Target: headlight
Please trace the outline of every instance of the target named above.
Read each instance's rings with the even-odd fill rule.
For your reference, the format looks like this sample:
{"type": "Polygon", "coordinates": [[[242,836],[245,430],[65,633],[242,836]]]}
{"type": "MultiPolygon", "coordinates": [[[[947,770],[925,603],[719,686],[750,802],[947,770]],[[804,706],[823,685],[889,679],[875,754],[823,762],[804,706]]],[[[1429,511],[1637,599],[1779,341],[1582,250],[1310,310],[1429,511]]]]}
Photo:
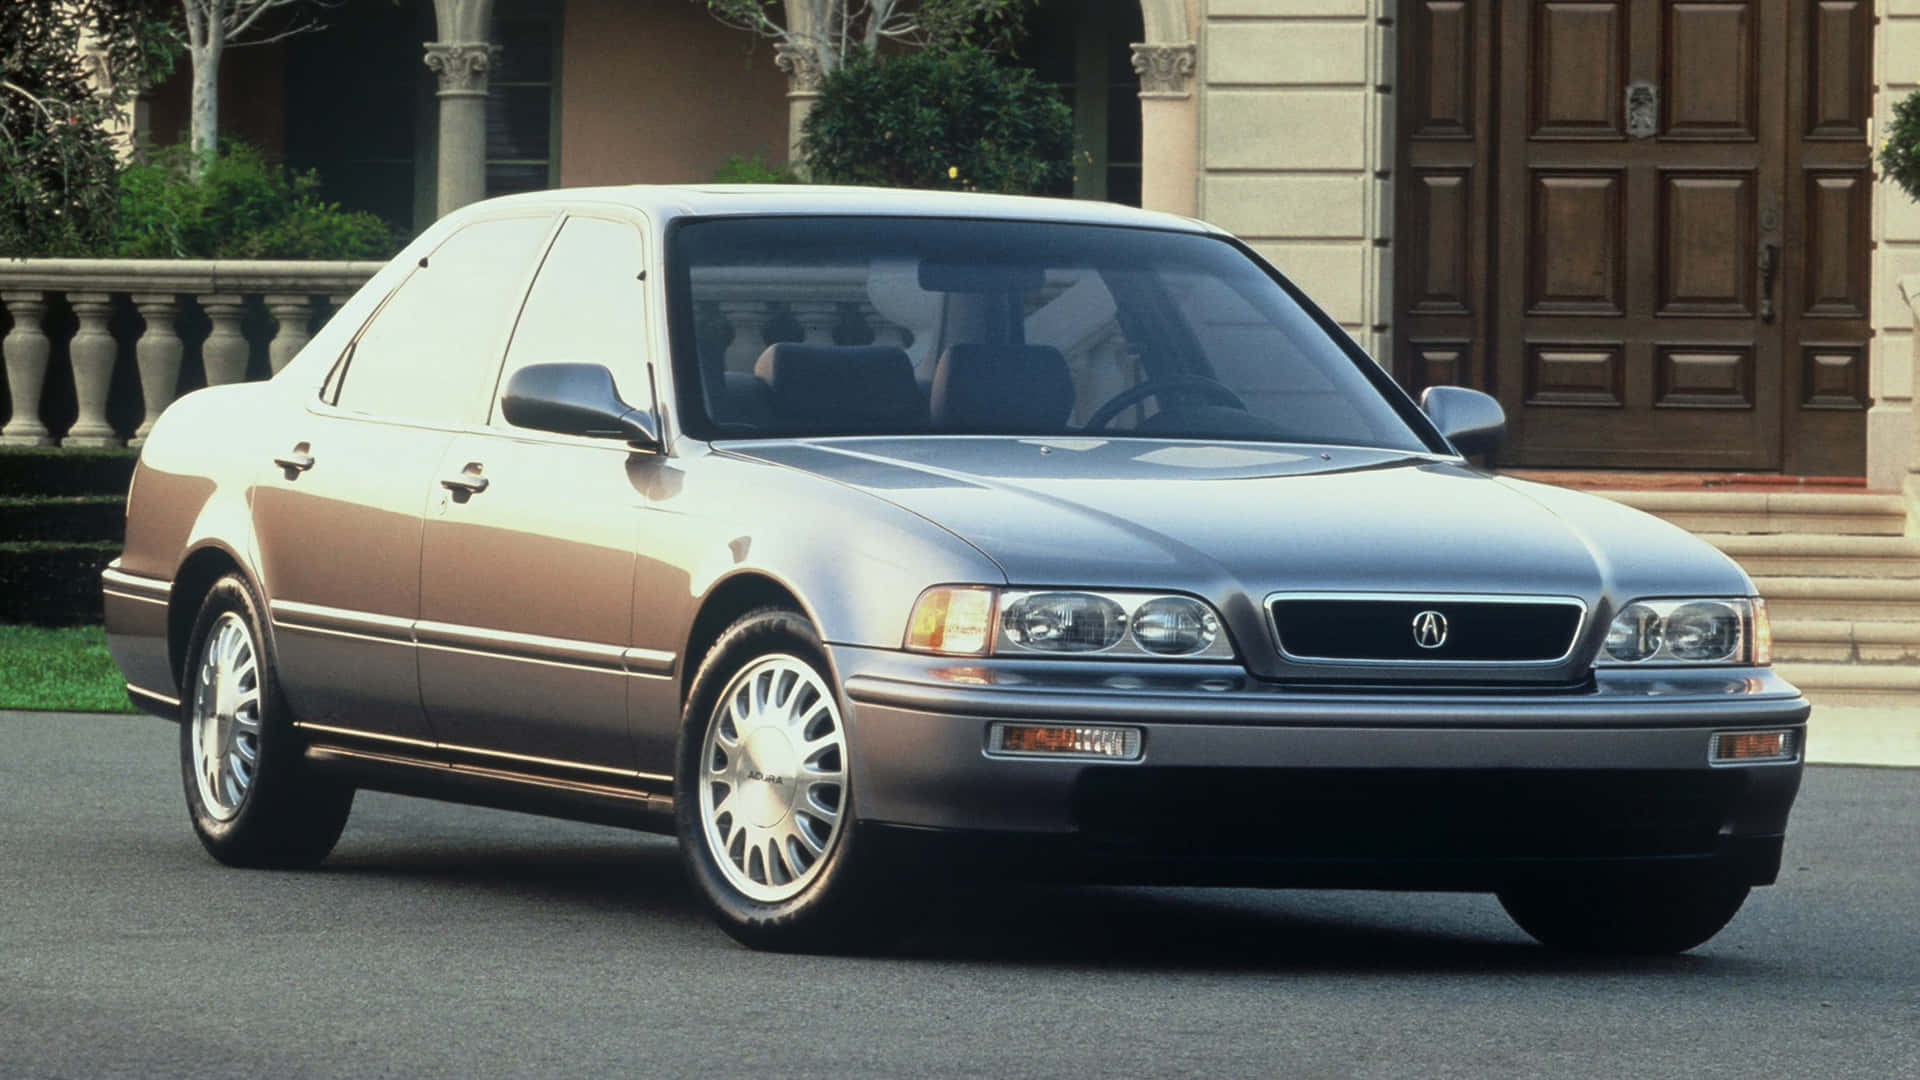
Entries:
{"type": "Polygon", "coordinates": [[[1610,625],[1597,664],[1603,666],[1646,665],[1765,665],[1770,663],[1771,639],[1764,602],[1755,597],[1639,600],[1624,607],[1610,625]]]}
{"type": "Polygon", "coordinates": [[[1006,637],[1016,644],[1036,651],[1076,653],[1101,651],[1113,647],[1126,633],[1127,615],[1116,601],[1095,594],[1076,592],[1049,592],[1026,595],[1006,604],[1001,617],[1001,625],[1006,637]]]}
{"type": "Polygon", "coordinates": [[[1101,658],[1231,660],[1235,655],[1216,612],[1207,603],[1189,596],[1127,591],[1052,589],[996,590],[980,586],[941,586],[925,591],[915,605],[904,644],[908,650],[956,655],[1040,655],[1101,658]]]}

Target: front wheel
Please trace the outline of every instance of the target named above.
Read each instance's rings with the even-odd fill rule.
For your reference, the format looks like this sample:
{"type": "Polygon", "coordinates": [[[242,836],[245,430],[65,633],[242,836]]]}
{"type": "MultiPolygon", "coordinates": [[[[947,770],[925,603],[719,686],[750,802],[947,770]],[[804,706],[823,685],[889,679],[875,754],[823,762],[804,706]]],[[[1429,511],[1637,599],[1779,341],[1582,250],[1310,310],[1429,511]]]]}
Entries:
{"type": "Polygon", "coordinates": [[[723,929],[745,945],[780,951],[834,951],[873,943],[884,903],[873,866],[862,865],[853,827],[850,737],[820,639],[803,616],[783,609],[764,609],[747,614],[724,633],[701,666],[687,701],[677,765],[675,803],[678,831],[689,876],[723,929]]]}
{"type": "Polygon", "coordinates": [[[1706,942],[1727,925],[1742,906],[1750,890],[1749,885],[1723,875],[1704,873],[1650,873],[1613,875],[1531,883],[1499,891],[1500,904],[1523,930],[1546,946],[1572,952],[1624,955],[1661,955],[1683,952],[1706,942]]]}
{"type": "Polygon", "coordinates": [[[353,789],[309,776],[279,686],[258,603],[244,580],[231,574],[215,584],[204,601],[190,638],[181,716],[180,757],[186,799],[193,828],[206,850],[223,864],[251,867],[312,866],[326,857],[340,836],[351,808],[353,789]]]}

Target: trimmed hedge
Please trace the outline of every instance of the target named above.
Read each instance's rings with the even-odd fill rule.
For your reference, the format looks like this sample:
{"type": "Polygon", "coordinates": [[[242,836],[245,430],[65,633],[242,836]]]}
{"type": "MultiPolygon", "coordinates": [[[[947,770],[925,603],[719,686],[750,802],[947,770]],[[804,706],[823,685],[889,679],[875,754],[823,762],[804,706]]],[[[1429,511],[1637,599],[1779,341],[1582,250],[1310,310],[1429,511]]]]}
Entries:
{"type": "Polygon", "coordinates": [[[120,448],[83,449],[19,448],[0,451],[0,622],[63,625],[98,623],[103,618],[99,573],[122,550],[124,501],[138,451],[120,448]]]}
{"type": "Polygon", "coordinates": [[[76,625],[103,621],[100,573],[122,550],[119,541],[0,543],[0,621],[46,625],[76,625]]]}
{"type": "MultiPolygon", "coordinates": [[[[63,496],[112,494],[124,497],[129,486],[139,450],[124,448],[8,448],[0,451],[0,497],[63,496]]],[[[8,538],[4,531],[0,531],[0,541],[8,538]]]]}

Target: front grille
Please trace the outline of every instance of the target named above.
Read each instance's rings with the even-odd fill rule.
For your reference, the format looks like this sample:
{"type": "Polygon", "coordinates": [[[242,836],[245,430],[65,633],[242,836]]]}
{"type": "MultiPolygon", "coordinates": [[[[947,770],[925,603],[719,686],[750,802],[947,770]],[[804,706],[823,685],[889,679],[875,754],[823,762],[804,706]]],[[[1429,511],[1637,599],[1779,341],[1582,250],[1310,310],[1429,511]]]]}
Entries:
{"type": "Polygon", "coordinates": [[[1745,771],[1482,770],[1097,767],[1084,772],[1074,791],[1073,810],[1083,838],[1112,853],[1159,856],[1375,859],[1433,859],[1673,856],[1711,852],[1746,787],[1745,771]]]}
{"type": "Polygon", "coordinates": [[[1426,597],[1282,597],[1271,600],[1270,609],[1281,653],[1293,659],[1359,662],[1406,662],[1439,661],[1493,663],[1539,663],[1560,660],[1570,653],[1585,612],[1584,605],[1573,599],[1513,599],[1426,597]],[[1444,627],[1444,639],[1437,645],[1431,644],[1433,627],[1444,627]],[[1421,642],[1416,621],[1424,621],[1429,632],[1427,644],[1421,642]]]}

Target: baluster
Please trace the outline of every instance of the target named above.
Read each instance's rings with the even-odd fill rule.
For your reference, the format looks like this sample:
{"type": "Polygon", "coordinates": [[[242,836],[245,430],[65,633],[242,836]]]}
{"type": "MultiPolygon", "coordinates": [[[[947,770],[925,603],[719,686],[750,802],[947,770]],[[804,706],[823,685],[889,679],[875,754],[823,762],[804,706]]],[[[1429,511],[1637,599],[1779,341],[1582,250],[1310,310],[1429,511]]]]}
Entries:
{"type": "Polygon", "coordinates": [[[873,305],[863,304],[860,309],[861,316],[873,334],[873,344],[879,346],[888,346],[904,348],[909,344],[909,333],[905,328],[884,317],[873,305]]]}
{"type": "Polygon", "coordinates": [[[803,343],[811,345],[834,345],[833,331],[840,318],[838,303],[831,301],[794,301],[789,306],[794,317],[801,325],[803,332],[803,343]]]}
{"type": "Polygon", "coordinates": [[[178,384],[183,348],[176,326],[179,299],[173,294],[142,294],[133,294],[132,300],[144,323],[144,328],[136,342],[135,351],[145,410],[144,418],[129,445],[139,445],[144,442],[161,413],[172,401],[178,384]]]}
{"type": "Polygon", "coordinates": [[[726,371],[751,372],[759,356],[767,347],[766,329],[772,314],[769,303],[757,301],[722,301],[717,305],[720,314],[732,329],[733,335],[724,353],[723,362],[726,371]]]}
{"type": "Polygon", "coordinates": [[[309,327],[312,311],[311,297],[304,294],[270,294],[265,297],[265,304],[277,324],[277,330],[269,346],[269,359],[271,371],[277,374],[303,348],[310,338],[309,327]]]}
{"type": "Polygon", "coordinates": [[[120,440],[107,420],[106,407],[116,356],[116,344],[108,328],[112,307],[110,293],[69,293],[69,300],[80,325],[69,344],[79,416],[60,444],[64,447],[103,447],[120,445],[120,440]]]}
{"type": "Polygon", "coordinates": [[[53,446],[51,434],[40,418],[41,397],[51,352],[51,343],[44,331],[42,323],[46,308],[45,294],[39,291],[21,292],[0,292],[0,299],[13,317],[13,326],[0,345],[5,357],[5,368],[11,395],[12,415],[5,427],[0,429],[0,446],[53,446]]]}
{"type": "Polygon", "coordinates": [[[203,294],[196,297],[211,322],[211,330],[202,347],[202,352],[206,381],[209,386],[230,384],[244,381],[249,357],[249,347],[240,326],[245,310],[244,297],[232,294],[203,294]]]}

